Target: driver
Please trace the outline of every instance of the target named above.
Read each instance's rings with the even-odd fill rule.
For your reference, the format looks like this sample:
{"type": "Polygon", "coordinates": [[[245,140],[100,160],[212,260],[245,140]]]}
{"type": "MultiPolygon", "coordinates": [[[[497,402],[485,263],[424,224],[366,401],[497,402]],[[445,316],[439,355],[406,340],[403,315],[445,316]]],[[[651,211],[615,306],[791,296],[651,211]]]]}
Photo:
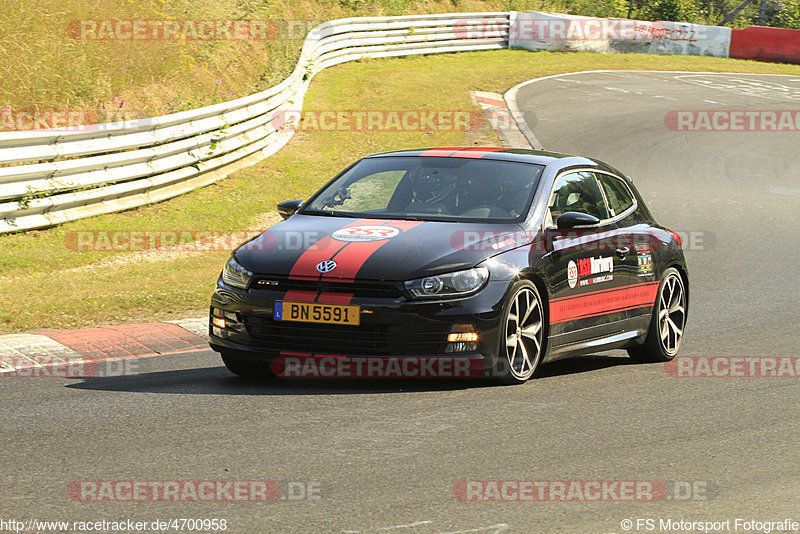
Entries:
{"type": "Polygon", "coordinates": [[[431,213],[445,213],[450,212],[456,196],[456,185],[457,177],[451,174],[443,173],[438,169],[419,168],[411,177],[411,201],[407,208],[408,211],[431,213]]]}

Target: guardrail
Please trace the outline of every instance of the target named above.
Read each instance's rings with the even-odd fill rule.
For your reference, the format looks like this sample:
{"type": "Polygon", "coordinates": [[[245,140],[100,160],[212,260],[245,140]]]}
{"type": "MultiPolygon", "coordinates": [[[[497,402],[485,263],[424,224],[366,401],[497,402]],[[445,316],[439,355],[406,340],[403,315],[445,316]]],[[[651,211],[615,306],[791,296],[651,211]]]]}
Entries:
{"type": "Polygon", "coordinates": [[[220,104],[154,118],[81,127],[73,130],[40,130],[0,133],[0,233],[42,228],[90,216],[129,209],[170,198],[214,182],[241,168],[254,163],[274,153],[288,142],[294,131],[273,120],[284,111],[302,109],[303,98],[313,76],[327,67],[366,57],[382,57],[507,48],[511,12],[476,13],[340,19],[323,23],[311,30],[305,40],[296,68],[286,80],[266,91],[220,104]],[[464,30],[468,24],[489,28],[477,35],[464,30]]]}
{"type": "Polygon", "coordinates": [[[750,28],[742,30],[672,22],[601,19],[529,11],[446,14],[341,19],[323,23],[311,30],[305,39],[296,68],[286,80],[266,91],[213,106],[148,119],[88,126],[73,130],[46,130],[0,133],[0,234],[42,228],[81,218],[133,208],[170,198],[209,184],[274,153],[287,143],[295,129],[282,123],[286,112],[302,109],[303,99],[313,75],[328,67],[356,59],[519,47],[531,50],[571,50],[706,55],[776,61],[800,62],[800,31],[775,28],[750,28]]]}

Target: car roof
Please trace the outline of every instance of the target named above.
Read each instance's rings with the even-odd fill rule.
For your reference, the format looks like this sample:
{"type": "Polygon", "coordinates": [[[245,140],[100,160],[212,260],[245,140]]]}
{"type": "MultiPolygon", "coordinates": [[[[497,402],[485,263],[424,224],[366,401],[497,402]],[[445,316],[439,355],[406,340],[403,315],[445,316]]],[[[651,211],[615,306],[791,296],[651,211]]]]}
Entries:
{"type": "Polygon", "coordinates": [[[449,157],[479,159],[487,159],[544,164],[550,163],[554,160],[558,160],[566,158],[574,158],[575,156],[552,152],[518,148],[488,147],[434,147],[419,149],[389,151],[366,156],[370,158],[377,157],[408,156],[439,157],[449,157]]]}
{"type": "Polygon", "coordinates": [[[436,147],[430,148],[389,151],[369,155],[364,158],[401,157],[431,157],[464,158],[516,162],[544,165],[553,165],[561,169],[572,167],[590,166],[611,171],[617,174],[621,174],[617,170],[601,161],[584,157],[548,151],[517,148],[491,147],[436,147]]]}

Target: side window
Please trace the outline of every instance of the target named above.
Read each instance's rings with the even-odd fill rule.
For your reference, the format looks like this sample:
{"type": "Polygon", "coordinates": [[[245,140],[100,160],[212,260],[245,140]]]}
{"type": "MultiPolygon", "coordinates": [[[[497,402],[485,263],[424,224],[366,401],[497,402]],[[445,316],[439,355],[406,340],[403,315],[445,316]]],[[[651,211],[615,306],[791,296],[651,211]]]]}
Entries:
{"type": "Polygon", "coordinates": [[[596,217],[602,220],[610,218],[606,203],[594,173],[588,172],[576,172],[563,175],[557,179],[549,205],[550,210],[554,223],[562,213],[573,211],[585,213],[596,217]]]}
{"type": "Polygon", "coordinates": [[[633,196],[628,186],[619,178],[609,175],[601,173],[596,174],[605,192],[612,217],[621,214],[630,208],[634,203],[633,196]]]}

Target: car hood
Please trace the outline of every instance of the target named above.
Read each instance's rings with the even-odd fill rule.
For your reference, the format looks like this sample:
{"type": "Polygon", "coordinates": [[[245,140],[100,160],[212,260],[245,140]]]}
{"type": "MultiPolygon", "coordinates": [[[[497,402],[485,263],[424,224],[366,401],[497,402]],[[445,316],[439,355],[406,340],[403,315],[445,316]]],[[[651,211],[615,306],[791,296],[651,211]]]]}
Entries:
{"type": "Polygon", "coordinates": [[[500,252],[519,240],[523,230],[516,224],[463,223],[352,218],[295,214],[246,243],[235,251],[235,257],[242,266],[256,274],[287,275],[300,279],[349,280],[353,279],[402,281],[444,272],[467,269],[500,252]],[[336,262],[321,264],[329,260],[336,262]]]}

